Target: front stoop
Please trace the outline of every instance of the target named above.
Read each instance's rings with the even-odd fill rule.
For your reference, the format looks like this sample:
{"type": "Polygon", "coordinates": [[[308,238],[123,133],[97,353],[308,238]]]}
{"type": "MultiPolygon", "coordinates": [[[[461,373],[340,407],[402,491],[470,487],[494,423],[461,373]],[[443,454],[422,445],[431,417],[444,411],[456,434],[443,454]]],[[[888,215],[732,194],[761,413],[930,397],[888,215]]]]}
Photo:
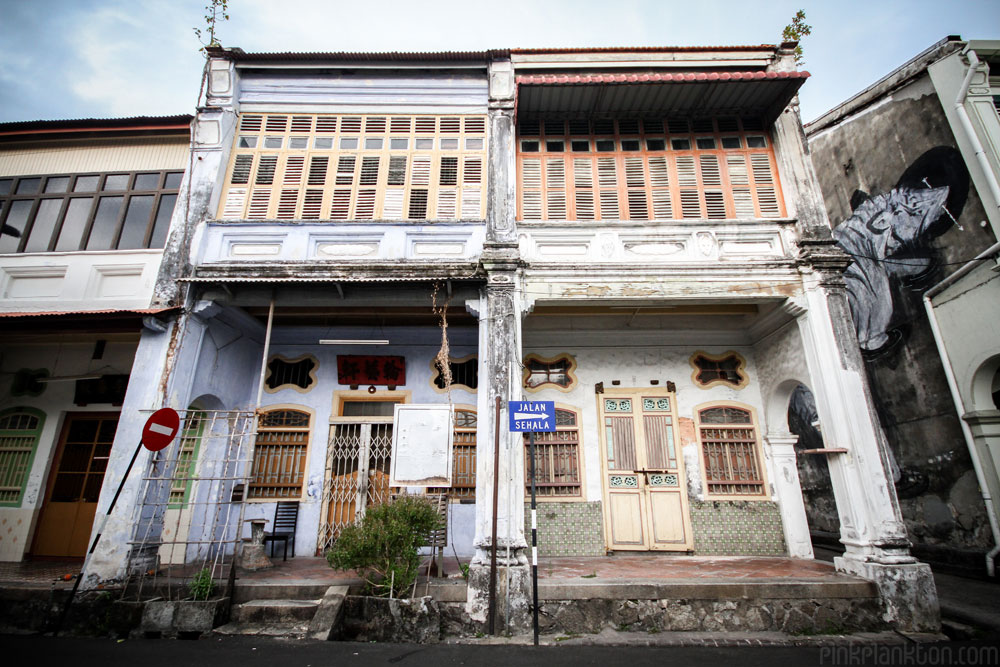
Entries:
{"type": "MultiPolygon", "coordinates": [[[[311,600],[271,598],[249,600],[233,607],[231,622],[215,629],[214,633],[226,635],[262,635],[301,639],[309,637],[328,641],[343,617],[343,601],[347,592],[347,586],[328,586],[322,598],[311,600]]],[[[275,594],[279,591],[268,591],[275,594]]]]}

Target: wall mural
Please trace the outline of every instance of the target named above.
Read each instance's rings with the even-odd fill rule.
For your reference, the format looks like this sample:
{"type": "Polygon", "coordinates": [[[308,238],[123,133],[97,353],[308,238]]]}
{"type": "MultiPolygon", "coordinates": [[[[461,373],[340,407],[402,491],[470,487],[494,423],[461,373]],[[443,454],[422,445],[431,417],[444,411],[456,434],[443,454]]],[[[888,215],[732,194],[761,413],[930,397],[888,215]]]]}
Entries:
{"type": "Polygon", "coordinates": [[[904,329],[894,325],[894,292],[903,284],[916,284],[936,270],[931,241],[957,223],[968,196],[969,175],[959,152],[952,147],[938,146],[925,152],[906,169],[893,189],[886,193],[870,195],[857,189],[851,199],[852,215],[833,230],[835,240],[854,260],[845,273],[850,305],[860,346],[867,356],[877,355],[902,341],[904,329]]]}

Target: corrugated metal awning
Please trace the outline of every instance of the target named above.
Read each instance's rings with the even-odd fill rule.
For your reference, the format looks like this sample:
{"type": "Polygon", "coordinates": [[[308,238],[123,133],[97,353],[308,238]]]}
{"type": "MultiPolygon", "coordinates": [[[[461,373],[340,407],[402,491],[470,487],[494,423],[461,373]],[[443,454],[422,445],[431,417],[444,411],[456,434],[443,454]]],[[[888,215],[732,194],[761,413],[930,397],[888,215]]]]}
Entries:
{"type": "Polygon", "coordinates": [[[116,315],[154,315],[166,312],[179,310],[179,307],[169,307],[165,308],[133,309],[108,309],[86,310],[60,311],[16,311],[0,312],[0,318],[41,317],[76,317],[92,315],[105,315],[109,314],[116,315]]]}
{"type": "Polygon", "coordinates": [[[518,114],[524,116],[563,115],[581,117],[654,114],[731,114],[764,116],[771,122],[785,108],[809,75],[806,71],[778,72],[670,72],[581,74],[535,74],[518,76],[518,114]]]}

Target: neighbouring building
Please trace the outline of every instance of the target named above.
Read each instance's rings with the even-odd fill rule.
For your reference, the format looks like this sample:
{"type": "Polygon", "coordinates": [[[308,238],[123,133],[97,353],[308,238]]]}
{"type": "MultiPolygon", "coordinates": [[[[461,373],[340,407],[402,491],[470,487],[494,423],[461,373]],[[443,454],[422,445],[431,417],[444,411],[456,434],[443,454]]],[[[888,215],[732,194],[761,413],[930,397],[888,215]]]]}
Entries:
{"type": "MultiPolygon", "coordinates": [[[[915,554],[930,562],[993,576],[998,540],[1000,425],[1000,288],[997,259],[1000,224],[1000,120],[997,113],[1000,85],[1000,41],[965,41],[955,35],[941,41],[805,127],[835,240],[853,261],[845,274],[850,304],[873,399],[889,444],[889,469],[915,554]]],[[[801,472],[811,526],[820,533],[838,532],[838,513],[829,494],[829,475],[812,464],[801,472]]],[[[808,398],[797,405],[804,440],[811,440],[808,398]]]]}
{"type": "Polygon", "coordinates": [[[189,157],[190,116],[0,123],[0,436],[0,561],[19,561],[25,558],[82,558],[89,547],[94,518],[123,405],[130,399],[149,406],[156,388],[130,385],[143,326],[157,326],[167,310],[149,306],[179,188],[189,157]]]}
{"type": "Polygon", "coordinates": [[[525,534],[526,439],[507,430],[507,401],[525,398],[555,401],[557,430],[539,436],[535,461],[543,555],[600,555],[609,550],[813,557],[788,414],[790,398],[803,385],[813,395],[823,438],[807,455],[828,460],[845,551],[836,566],[878,583],[889,619],[906,629],[937,627],[937,602],[928,567],[913,559],[890,475],[891,461],[853,333],[843,273],[851,261],[835,242],[804,141],[794,96],[809,74],[796,70],[790,44],[724,47],[505,50],[426,53],[256,53],[210,47],[204,98],[193,125],[192,148],[150,306],[163,312],[142,330],[124,409],[129,412],[115,439],[108,474],[120,478],[148,411],[166,405],[180,410],[185,421],[181,442],[161,455],[143,454],[88,568],[88,581],[121,579],[154,564],[225,559],[248,532],[245,521],[272,518],[278,502],[297,502],[296,554],[322,554],[345,525],[388,496],[395,405],[453,405],[453,476],[448,513],[449,548],[472,557],[467,610],[473,619],[484,619],[493,518],[515,625],[527,619],[530,571],[525,534]]]}

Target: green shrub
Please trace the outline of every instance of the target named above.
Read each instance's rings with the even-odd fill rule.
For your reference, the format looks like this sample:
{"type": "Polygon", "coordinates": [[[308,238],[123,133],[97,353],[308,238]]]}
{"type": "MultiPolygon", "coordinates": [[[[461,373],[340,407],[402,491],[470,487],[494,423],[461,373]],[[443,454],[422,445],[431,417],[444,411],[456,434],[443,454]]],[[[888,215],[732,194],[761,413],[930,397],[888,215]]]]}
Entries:
{"type": "Polygon", "coordinates": [[[214,590],[214,582],[209,568],[204,568],[196,574],[189,584],[189,593],[193,600],[208,600],[211,596],[214,590]]]}
{"type": "Polygon", "coordinates": [[[427,543],[430,532],[441,527],[441,521],[436,509],[428,499],[420,496],[403,495],[387,503],[368,508],[361,522],[344,528],[326,557],[331,567],[341,570],[355,570],[365,581],[370,594],[382,597],[397,597],[399,592],[407,592],[417,577],[420,560],[418,547],[427,543]]]}

